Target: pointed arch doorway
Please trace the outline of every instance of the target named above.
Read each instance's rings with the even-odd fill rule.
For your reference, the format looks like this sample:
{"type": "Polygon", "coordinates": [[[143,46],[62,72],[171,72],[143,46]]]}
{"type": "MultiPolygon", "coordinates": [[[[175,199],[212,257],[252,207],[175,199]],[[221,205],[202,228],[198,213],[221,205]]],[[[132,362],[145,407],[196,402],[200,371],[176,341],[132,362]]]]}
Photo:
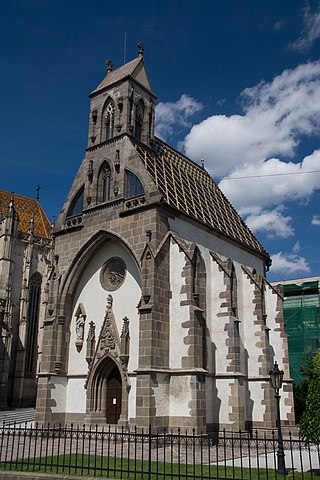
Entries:
{"type": "Polygon", "coordinates": [[[109,424],[117,424],[124,421],[127,417],[127,390],[125,381],[123,377],[123,373],[117,363],[107,355],[100,359],[96,366],[89,375],[87,387],[87,416],[86,420],[88,423],[109,424]]]}
{"type": "Polygon", "coordinates": [[[120,373],[118,367],[114,366],[109,375],[106,382],[106,390],[107,388],[106,397],[106,419],[108,424],[117,424],[119,420],[121,414],[122,398],[122,381],[120,373]]]}

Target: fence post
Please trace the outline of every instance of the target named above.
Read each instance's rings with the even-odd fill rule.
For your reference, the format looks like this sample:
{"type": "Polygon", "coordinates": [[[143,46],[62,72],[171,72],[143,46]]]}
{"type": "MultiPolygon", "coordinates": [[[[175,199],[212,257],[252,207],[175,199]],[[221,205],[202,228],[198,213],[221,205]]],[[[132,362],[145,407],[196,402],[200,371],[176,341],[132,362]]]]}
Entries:
{"type": "Polygon", "coordinates": [[[152,454],[151,449],[152,445],[151,430],[151,424],[149,424],[149,430],[148,441],[149,445],[148,458],[148,476],[149,480],[151,479],[151,464],[152,454]]]}

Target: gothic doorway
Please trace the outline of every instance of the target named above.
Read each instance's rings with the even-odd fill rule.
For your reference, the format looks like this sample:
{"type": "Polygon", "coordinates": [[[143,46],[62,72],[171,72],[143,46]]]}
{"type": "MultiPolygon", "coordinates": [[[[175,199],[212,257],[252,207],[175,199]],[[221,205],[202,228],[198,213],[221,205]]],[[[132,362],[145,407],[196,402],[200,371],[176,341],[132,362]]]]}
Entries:
{"type": "Polygon", "coordinates": [[[86,421],[91,423],[104,424],[118,424],[121,418],[123,422],[127,415],[127,391],[123,384],[123,379],[119,367],[115,361],[108,356],[101,358],[96,367],[91,373],[87,386],[88,391],[87,398],[87,411],[88,417],[86,421]]]}
{"type": "Polygon", "coordinates": [[[121,376],[119,371],[117,367],[115,366],[110,373],[107,380],[106,385],[107,389],[106,408],[106,419],[108,424],[117,424],[121,414],[122,392],[122,385],[121,376]]]}

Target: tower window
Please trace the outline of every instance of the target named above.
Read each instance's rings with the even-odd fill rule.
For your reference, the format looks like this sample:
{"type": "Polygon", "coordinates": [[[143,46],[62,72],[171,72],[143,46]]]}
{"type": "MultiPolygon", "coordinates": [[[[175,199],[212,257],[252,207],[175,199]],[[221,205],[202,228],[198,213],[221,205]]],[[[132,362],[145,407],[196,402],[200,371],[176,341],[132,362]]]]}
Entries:
{"type": "Polygon", "coordinates": [[[137,105],[136,108],[135,128],[135,136],[137,139],[141,141],[142,133],[143,129],[144,111],[144,104],[142,100],[140,100],[137,105]]]}
{"type": "Polygon", "coordinates": [[[112,138],[114,134],[114,110],[115,112],[114,104],[110,99],[106,106],[105,113],[105,139],[108,140],[112,138]]]}
{"type": "Polygon", "coordinates": [[[84,187],[82,187],[78,192],[74,198],[68,211],[67,217],[68,217],[81,214],[83,209],[84,193],[84,187]]]}
{"type": "Polygon", "coordinates": [[[111,190],[111,170],[109,164],[105,161],[104,161],[100,168],[99,172],[98,181],[98,202],[106,202],[110,200],[111,190]]]}
{"type": "Polygon", "coordinates": [[[135,174],[130,171],[126,171],[126,197],[131,197],[138,196],[144,194],[144,189],[142,184],[140,180],[135,174]]]}

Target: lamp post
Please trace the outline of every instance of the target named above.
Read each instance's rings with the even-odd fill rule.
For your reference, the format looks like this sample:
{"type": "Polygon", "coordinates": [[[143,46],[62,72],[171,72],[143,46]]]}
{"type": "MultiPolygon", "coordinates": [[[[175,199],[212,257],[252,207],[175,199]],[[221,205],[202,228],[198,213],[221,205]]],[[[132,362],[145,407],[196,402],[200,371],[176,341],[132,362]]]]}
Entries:
{"type": "Polygon", "coordinates": [[[274,389],[275,393],[277,412],[277,419],[278,441],[278,449],[277,454],[278,464],[278,468],[277,470],[279,474],[286,475],[285,459],[285,455],[283,447],[283,442],[281,429],[280,410],[280,398],[279,390],[281,389],[283,380],[284,372],[279,369],[277,362],[275,362],[273,369],[269,371],[270,379],[273,390],[274,389]]]}

